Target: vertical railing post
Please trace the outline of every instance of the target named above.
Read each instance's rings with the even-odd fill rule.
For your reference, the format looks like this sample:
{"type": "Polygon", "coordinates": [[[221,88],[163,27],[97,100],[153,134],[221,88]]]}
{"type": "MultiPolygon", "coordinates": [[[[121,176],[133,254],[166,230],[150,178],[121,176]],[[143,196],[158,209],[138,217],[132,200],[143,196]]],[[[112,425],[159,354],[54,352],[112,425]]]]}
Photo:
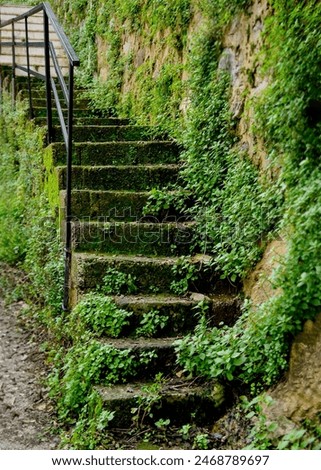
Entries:
{"type": "Polygon", "coordinates": [[[72,174],[72,154],[73,150],[72,146],[73,140],[73,117],[74,83],[74,69],[73,64],[69,64],[69,86],[68,119],[67,128],[68,132],[67,149],[66,197],[65,201],[65,267],[64,290],[63,310],[68,310],[70,305],[69,296],[70,292],[70,288],[72,252],[71,248],[72,240],[71,226],[72,218],[71,204],[72,174]]]}
{"type": "Polygon", "coordinates": [[[46,83],[47,118],[48,139],[48,143],[52,142],[53,135],[52,118],[52,113],[51,90],[51,83],[50,62],[50,58],[49,35],[49,22],[48,17],[44,9],[44,37],[45,59],[46,83]]]}
{"type": "Polygon", "coordinates": [[[28,23],[28,17],[25,17],[25,40],[26,46],[27,66],[27,80],[28,86],[29,106],[29,114],[31,120],[34,116],[33,112],[32,97],[31,84],[30,67],[30,63],[29,44],[28,23]]]}
{"type": "Polygon", "coordinates": [[[15,42],[15,27],[13,22],[12,25],[12,103],[13,107],[15,103],[16,91],[16,73],[15,69],[16,63],[15,42]]]}

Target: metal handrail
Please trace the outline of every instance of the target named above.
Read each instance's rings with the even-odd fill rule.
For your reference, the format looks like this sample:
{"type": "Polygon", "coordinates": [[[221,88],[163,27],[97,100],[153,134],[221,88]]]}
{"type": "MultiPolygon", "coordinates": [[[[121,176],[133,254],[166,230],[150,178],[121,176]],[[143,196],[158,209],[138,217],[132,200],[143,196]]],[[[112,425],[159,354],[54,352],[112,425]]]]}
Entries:
{"type": "Polygon", "coordinates": [[[68,311],[69,305],[71,262],[71,222],[72,218],[71,207],[71,178],[72,174],[73,116],[74,92],[74,67],[79,66],[80,61],[48,2],[44,2],[17,16],[0,24],[0,30],[11,24],[12,40],[8,42],[0,42],[0,46],[12,47],[12,84],[13,96],[15,100],[16,76],[16,69],[22,70],[27,74],[30,116],[33,117],[32,98],[31,76],[44,80],[46,84],[47,133],[48,143],[51,143],[53,139],[52,102],[51,98],[53,93],[63,137],[66,148],[66,187],[65,210],[65,263],[63,309],[68,311]],[[31,42],[29,39],[28,18],[42,11],[43,12],[44,42],[31,42]],[[50,39],[50,34],[49,23],[58,37],[68,59],[69,65],[69,75],[67,84],[59,64],[54,46],[50,39]],[[45,65],[45,76],[30,67],[30,51],[31,47],[44,47],[45,65]],[[25,42],[15,42],[15,24],[24,20],[25,28],[25,42]],[[16,64],[16,47],[23,47],[26,51],[27,67],[16,64]],[[63,109],[55,80],[51,75],[52,65],[56,73],[58,83],[62,91],[64,101],[67,106],[67,121],[64,117],[63,109]]]}

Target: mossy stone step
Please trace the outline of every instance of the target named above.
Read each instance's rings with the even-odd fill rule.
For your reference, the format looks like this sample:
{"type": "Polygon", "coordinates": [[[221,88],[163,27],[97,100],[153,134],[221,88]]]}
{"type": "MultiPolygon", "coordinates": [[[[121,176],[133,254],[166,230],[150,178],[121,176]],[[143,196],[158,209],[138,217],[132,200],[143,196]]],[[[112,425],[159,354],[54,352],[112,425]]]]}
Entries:
{"type": "MultiPolygon", "coordinates": [[[[73,257],[73,278],[74,300],[83,293],[93,290],[102,285],[102,280],[106,273],[111,270],[129,275],[133,278],[136,288],[135,294],[153,294],[158,293],[181,294],[183,290],[181,282],[185,275],[179,268],[181,259],[176,257],[152,257],[128,255],[109,255],[86,253],[75,253],[73,257]]],[[[187,279],[187,291],[196,292],[219,294],[235,293],[236,289],[226,280],[222,280],[216,272],[208,265],[209,257],[200,255],[184,260],[188,269],[192,270],[196,279],[187,279]]]]}
{"type": "MultiPolygon", "coordinates": [[[[47,104],[46,93],[46,91],[41,92],[40,90],[38,93],[33,93],[32,96],[32,103],[33,107],[40,108],[46,108],[47,104]]],[[[88,108],[90,104],[90,100],[81,96],[82,95],[76,94],[75,93],[74,100],[74,107],[80,109],[88,109],[88,108]]],[[[64,97],[60,94],[60,103],[63,108],[65,105],[65,101],[64,97]]],[[[55,105],[56,107],[54,98],[52,96],[52,106],[54,109],[55,105]]],[[[28,100],[28,94],[24,93],[25,96],[28,100]]]]}
{"type": "MultiPolygon", "coordinates": [[[[111,117],[100,117],[90,116],[88,117],[74,117],[74,125],[77,126],[125,126],[130,125],[130,119],[111,117]]],[[[46,126],[47,122],[45,117],[39,117],[35,119],[35,123],[40,126],[46,126]]],[[[59,118],[55,117],[53,119],[53,125],[60,126],[59,118]]]]}
{"type": "MultiPolygon", "coordinates": [[[[75,118],[80,117],[85,117],[94,116],[95,118],[95,112],[90,110],[87,109],[89,108],[79,108],[75,107],[73,111],[74,111],[74,116],[75,118]]],[[[33,109],[34,117],[37,118],[42,118],[46,117],[47,112],[46,107],[38,106],[34,106],[33,109]]],[[[57,109],[54,106],[52,110],[53,114],[53,117],[58,117],[57,109]]],[[[62,112],[66,117],[68,112],[67,108],[62,108],[62,112]]]]}
{"type": "Polygon", "coordinates": [[[190,254],[190,247],[194,238],[193,223],[172,223],[116,222],[107,222],[103,223],[95,222],[74,222],[72,227],[73,237],[73,246],[76,252],[93,252],[123,254],[136,254],[164,256],[173,256],[186,255],[190,254]]]}
{"type": "Polygon", "coordinates": [[[225,295],[207,296],[197,293],[184,297],[163,295],[127,296],[115,296],[113,301],[121,308],[133,314],[129,318],[130,324],[124,328],[123,335],[133,335],[137,334],[137,328],[141,327],[143,318],[152,318],[154,314],[159,317],[163,317],[164,326],[161,327],[154,324],[154,332],[150,336],[176,336],[194,331],[196,326],[199,321],[200,305],[207,306],[206,318],[209,326],[221,326],[221,323],[232,325],[236,320],[240,312],[240,301],[238,296],[234,295],[225,295]]]}
{"type": "MultiPolygon", "coordinates": [[[[161,418],[165,420],[170,419],[170,425],[181,426],[188,423],[199,425],[210,425],[223,414],[228,399],[228,395],[223,386],[216,381],[211,381],[206,384],[198,385],[194,382],[182,381],[177,379],[173,379],[161,384],[157,399],[149,412],[153,415],[153,423],[161,418]]],[[[114,412],[114,419],[108,424],[112,428],[128,428],[132,426],[135,418],[140,425],[143,417],[143,409],[135,415],[132,411],[134,408],[138,410],[141,403],[147,402],[151,394],[147,392],[151,387],[152,383],[139,383],[135,382],[122,385],[118,385],[110,387],[105,387],[99,386],[95,387],[102,399],[104,408],[114,412]]],[[[147,416],[143,424],[148,424],[149,417],[147,416]]]]}
{"type": "MultiPolygon", "coordinates": [[[[164,135],[155,135],[155,129],[150,126],[124,125],[120,126],[116,125],[75,125],[73,128],[73,138],[75,142],[113,142],[122,141],[120,142],[129,141],[131,142],[136,141],[149,141],[164,140],[164,135]]],[[[58,125],[53,128],[53,140],[59,142],[63,142],[63,137],[61,129],[58,125]]]]}
{"type": "MultiPolygon", "coordinates": [[[[74,144],[73,149],[73,165],[97,166],[116,165],[134,165],[157,164],[176,164],[179,159],[179,151],[177,146],[173,142],[163,141],[145,141],[133,142],[119,141],[121,142],[112,141],[108,142],[108,134],[105,142],[79,142],[74,144]]],[[[48,147],[52,152],[54,165],[65,165],[66,157],[66,149],[64,143],[53,143],[48,147]]],[[[103,129],[112,129],[127,129],[129,133],[134,128],[127,126],[117,126],[113,127],[103,127],[103,129]]]]}
{"type": "MultiPolygon", "coordinates": [[[[137,366],[135,368],[134,375],[135,379],[147,379],[155,377],[155,374],[160,373],[167,374],[172,373],[176,366],[176,361],[177,357],[175,351],[175,341],[179,337],[171,338],[141,338],[133,339],[129,338],[115,339],[108,338],[100,340],[101,344],[107,345],[119,351],[130,351],[131,356],[133,357],[137,366]]],[[[104,377],[104,371],[102,371],[101,377],[104,377]]]]}
{"type": "MultiPolygon", "coordinates": [[[[173,222],[177,221],[182,222],[187,218],[179,213],[173,206],[166,209],[160,210],[156,217],[155,215],[145,215],[143,210],[146,205],[151,193],[147,191],[136,192],[132,191],[118,191],[72,190],[72,212],[75,219],[104,221],[127,222],[129,221],[144,222],[150,221],[155,223],[162,222],[173,222]]],[[[65,207],[65,191],[61,191],[61,207],[65,207]]]]}
{"type": "MultiPolygon", "coordinates": [[[[111,220],[120,221],[136,221],[143,217],[143,209],[147,202],[150,192],[116,191],[75,190],[75,188],[72,192],[72,209],[73,217],[80,219],[100,220],[107,221],[111,220]]],[[[65,191],[61,191],[62,206],[64,206],[65,196],[65,191]]]]}
{"type": "MultiPolygon", "coordinates": [[[[179,170],[179,165],[171,165],[139,165],[135,166],[131,165],[115,166],[73,166],[72,173],[73,189],[80,189],[109,190],[121,190],[144,191],[150,190],[154,188],[159,188],[166,184],[174,183],[177,179],[179,170]]],[[[66,189],[66,167],[56,167],[56,170],[60,189],[66,189]]]]}

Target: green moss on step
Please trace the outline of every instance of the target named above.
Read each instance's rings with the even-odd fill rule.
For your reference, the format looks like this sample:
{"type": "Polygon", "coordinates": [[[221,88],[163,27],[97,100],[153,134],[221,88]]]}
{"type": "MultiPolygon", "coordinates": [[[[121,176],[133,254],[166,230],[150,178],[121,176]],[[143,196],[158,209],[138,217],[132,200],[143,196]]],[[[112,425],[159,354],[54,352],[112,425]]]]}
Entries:
{"type": "MultiPolygon", "coordinates": [[[[144,166],[103,166],[97,167],[81,166],[74,166],[72,171],[73,189],[80,189],[111,190],[121,190],[144,191],[150,190],[153,188],[159,188],[166,184],[174,183],[177,178],[179,167],[176,165],[146,165],[144,166]]],[[[60,188],[64,190],[66,182],[65,175],[66,171],[65,167],[57,167],[60,188]]]]}
{"type": "Polygon", "coordinates": [[[53,211],[57,212],[60,206],[59,187],[59,179],[54,165],[53,146],[52,144],[44,148],[44,156],[43,161],[45,170],[44,189],[47,195],[49,204],[53,211]]]}
{"type": "MultiPolygon", "coordinates": [[[[177,163],[179,155],[179,149],[174,143],[165,141],[163,142],[158,141],[142,142],[108,142],[108,134],[105,142],[83,142],[74,144],[73,151],[73,165],[99,166],[104,165],[131,165],[154,164],[172,164],[177,163]]],[[[65,165],[66,154],[65,145],[62,143],[53,143],[54,160],[56,165],[65,165]]]]}

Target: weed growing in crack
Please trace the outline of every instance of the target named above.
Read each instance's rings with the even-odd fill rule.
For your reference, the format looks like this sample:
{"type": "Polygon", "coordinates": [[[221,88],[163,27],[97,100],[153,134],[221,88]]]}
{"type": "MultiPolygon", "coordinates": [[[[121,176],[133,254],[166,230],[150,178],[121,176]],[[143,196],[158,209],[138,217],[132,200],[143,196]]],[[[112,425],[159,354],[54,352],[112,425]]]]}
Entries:
{"type": "Polygon", "coordinates": [[[158,373],[155,378],[154,382],[148,385],[143,386],[141,390],[142,394],[136,398],[137,406],[131,409],[133,417],[133,422],[137,428],[142,427],[148,417],[148,419],[153,419],[153,411],[157,406],[160,402],[161,398],[161,393],[165,380],[162,373],[158,373]]]}
{"type": "Polygon", "coordinates": [[[171,291],[175,294],[180,295],[186,294],[191,287],[192,283],[197,279],[197,266],[191,262],[191,259],[187,257],[180,257],[177,261],[172,268],[173,273],[177,279],[177,280],[172,281],[170,287],[171,291]]]}
{"type": "Polygon", "coordinates": [[[136,328],[135,333],[136,336],[153,337],[155,336],[165,328],[168,322],[169,318],[165,315],[161,315],[157,309],[153,309],[144,313],[140,322],[140,326],[136,328]]]}
{"type": "Polygon", "coordinates": [[[104,294],[111,294],[115,295],[120,294],[132,294],[136,293],[137,289],[136,281],[136,277],[128,273],[125,273],[113,268],[108,268],[105,273],[103,279],[103,283],[100,289],[104,294]]]}

